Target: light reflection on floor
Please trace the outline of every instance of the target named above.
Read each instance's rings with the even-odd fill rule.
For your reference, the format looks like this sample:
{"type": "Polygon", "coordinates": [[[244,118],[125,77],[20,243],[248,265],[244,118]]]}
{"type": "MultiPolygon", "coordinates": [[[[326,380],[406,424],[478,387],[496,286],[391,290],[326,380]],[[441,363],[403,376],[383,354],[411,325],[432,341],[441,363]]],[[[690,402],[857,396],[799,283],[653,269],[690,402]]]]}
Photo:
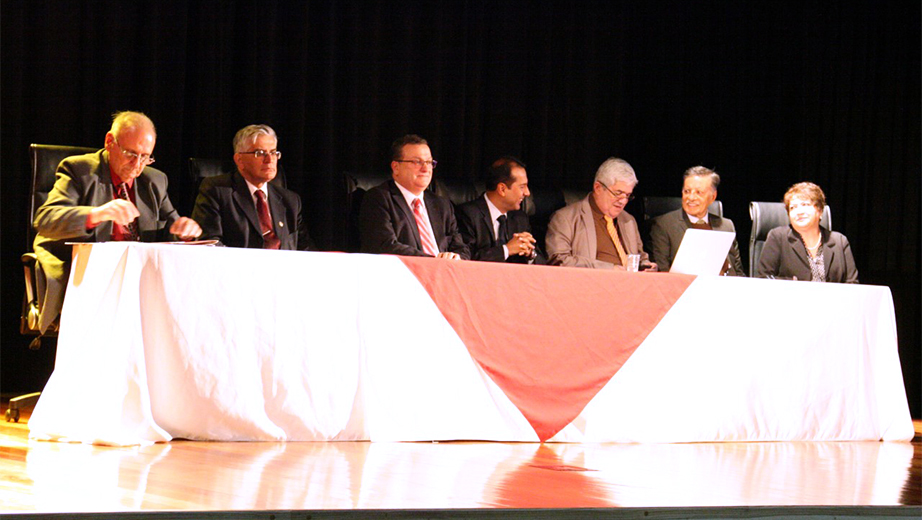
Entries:
{"type": "MultiPolygon", "coordinates": [[[[830,442],[598,445],[585,444],[417,443],[326,442],[322,443],[242,443],[176,442],[136,448],[112,448],[30,441],[25,451],[22,482],[32,491],[13,498],[3,490],[3,509],[50,511],[102,511],[156,509],[289,509],[551,507],[681,507],[793,505],[899,505],[910,471],[914,445],[908,443],[830,442]]],[[[4,463],[4,473],[16,472],[14,462],[4,463]]]]}

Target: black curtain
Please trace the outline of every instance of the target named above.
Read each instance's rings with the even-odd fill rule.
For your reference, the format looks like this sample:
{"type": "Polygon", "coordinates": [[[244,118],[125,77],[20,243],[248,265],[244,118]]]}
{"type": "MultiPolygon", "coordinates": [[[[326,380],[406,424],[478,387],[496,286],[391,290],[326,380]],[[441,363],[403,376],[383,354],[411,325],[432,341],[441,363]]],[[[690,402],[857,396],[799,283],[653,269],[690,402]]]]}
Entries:
{"type": "MultiPolygon", "coordinates": [[[[18,258],[26,249],[29,178],[26,152],[29,143],[101,146],[112,111],[128,109],[145,111],[158,125],[157,167],[169,173],[173,203],[187,215],[195,198],[185,165],[189,157],[230,158],[233,133],[248,123],[267,123],[277,130],[289,185],[303,196],[311,233],[322,248],[345,249],[342,172],[386,171],[389,142],[408,131],[427,137],[440,164],[436,175],[449,180],[475,179],[491,159],[508,153],[526,161],[532,187],[589,189],[595,169],[607,156],[625,157],[638,171],[640,195],[678,195],[683,170],[698,163],[716,169],[723,177],[719,195],[744,245],[749,233],[748,201],[778,200],[789,185],[802,180],[816,181],[826,192],[835,228],[850,238],[863,283],[890,285],[895,301],[904,375],[914,417],[922,417],[920,327],[920,2],[806,2],[793,5],[728,1],[603,2],[439,1],[415,2],[253,1],[154,2],[2,0],[2,25],[2,235],[2,391],[11,392],[39,388],[50,372],[52,354],[29,353],[17,329],[22,284],[18,258]]],[[[791,302],[791,320],[809,319],[811,302],[791,302]]]]}

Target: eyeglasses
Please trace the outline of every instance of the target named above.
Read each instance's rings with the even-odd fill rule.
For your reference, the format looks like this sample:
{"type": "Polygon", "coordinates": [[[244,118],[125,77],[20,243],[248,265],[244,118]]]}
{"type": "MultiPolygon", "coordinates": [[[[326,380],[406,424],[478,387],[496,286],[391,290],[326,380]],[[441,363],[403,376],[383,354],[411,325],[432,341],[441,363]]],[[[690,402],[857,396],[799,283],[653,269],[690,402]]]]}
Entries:
{"type": "Polygon", "coordinates": [[[395,162],[409,163],[414,165],[415,167],[420,168],[425,164],[426,165],[433,169],[435,169],[439,161],[433,160],[423,160],[416,158],[418,159],[404,160],[395,160],[395,162]]]}
{"type": "Polygon", "coordinates": [[[131,161],[138,161],[146,165],[149,165],[155,162],[155,158],[149,154],[139,154],[135,152],[125,149],[119,144],[117,138],[113,136],[113,139],[122,154],[131,161]]]}
{"type": "Polygon", "coordinates": [[[634,197],[633,193],[626,193],[619,190],[617,191],[613,191],[607,186],[600,182],[598,183],[603,186],[616,200],[625,199],[628,201],[632,201],[636,197],[634,197]]]}
{"type": "Polygon", "coordinates": [[[266,150],[258,149],[253,151],[247,152],[236,152],[242,154],[253,154],[256,158],[261,159],[269,155],[273,156],[277,160],[281,158],[281,151],[277,150],[266,150]]]}

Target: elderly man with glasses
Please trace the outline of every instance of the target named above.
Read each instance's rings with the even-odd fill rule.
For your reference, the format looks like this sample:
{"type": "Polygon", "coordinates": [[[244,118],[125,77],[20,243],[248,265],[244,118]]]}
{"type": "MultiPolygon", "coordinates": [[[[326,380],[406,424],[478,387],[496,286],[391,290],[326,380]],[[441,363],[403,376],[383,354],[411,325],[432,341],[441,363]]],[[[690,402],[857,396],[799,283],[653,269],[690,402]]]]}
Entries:
{"type": "Polygon", "coordinates": [[[302,201],[298,194],[272,182],[278,174],[278,164],[281,157],[276,131],[266,125],[249,125],[238,131],[233,140],[235,172],[204,179],[199,190],[192,216],[203,227],[202,239],[216,240],[230,247],[294,250],[314,250],[302,214],[302,201]]]}
{"type": "Polygon", "coordinates": [[[470,259],[469,251],[460,234],[452,204],[448,199],[438,196],[427,190],[437,163],[433,158],[427,141],[416,135],[406,135],[392,143],[391,179],[369,190],[363,200],[359,218],[362,252],[412,256],[427,256],[451,259],[470,259]]]}
{"type": "Polygon", "coordinates": [[[597,170],[592,192],[585,198],[556,211],[550,221],[546,238],[546,247],[550,265],[606,269],[624,269],[629,261],[629,255],[640,255],[640,269],[656,270],[656,264],[649,262],[648,255],[644,252],[636,220],[623,209],[633,197],[633,190],[638,182],[632,167],[623,159],[609,158],[597,170]]]}
{"type": "Polygon", "coordinates": [[[193,219],[179,216],[171,203],[167,192],[168,180],[166,174],[149,166],[156,161],[152,155],[156,141],[156,132],[153,122],[143,113],[126,111],[114,114],[111,130],[106,134],[104,148],[94,153],[65,158],[57,167],[55,183],[45,202],[36,212],[34,226],[37,232],[33,246],[40,266],[38,272],[41,303],[40,329],[44,332],[59,315],[68,278],[71,249],[67,242],[140,241],[152,242],[176,238],[190,240],[201,235],[201,228],[193,219]]]}

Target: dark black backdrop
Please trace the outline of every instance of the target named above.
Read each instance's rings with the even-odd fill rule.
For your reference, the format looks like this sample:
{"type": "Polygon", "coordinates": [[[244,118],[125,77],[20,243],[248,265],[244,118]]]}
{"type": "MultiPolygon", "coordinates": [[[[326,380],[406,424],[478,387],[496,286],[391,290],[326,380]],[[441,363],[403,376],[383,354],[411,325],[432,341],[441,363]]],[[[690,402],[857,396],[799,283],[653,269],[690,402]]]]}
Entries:
{"type": "MultiPolygon", "coordinates": [[[[533,187],[589,187],[596,166],[608,156],[619,155],[633,164],[641,181],[638,194],[677,195],[682,170],[697,163],[712,167],[724,177],[719,196],[745,244],[749,233],[748,201],[779,199],[789,184],[812,179],[825,189],[837,228],[851,240],[863,283],[890,285],[896,305],[903,369],[914,417],[922,416],[920,394],[920,2],[591,2],[431,1],[427,2],[221,1],[159,2],[2,0],[2,6],[2,302],[2,391],[9,392],[38,388],[50,372],[52,354],[25,352],[29,340],[18,335],[20,281],[19,255],[27,249],[28,143],[101,146],[113,110],[144,110],[158,124],[157,166],[169,173],[173,202],[187,213],[194,197],[184,168],[187,157],[230,157],[233,132],[248,123],[268,123],[278,131],[289,183],[305,200],[311,233],[324,248],[344,249],[342,171],[386,170],[388,143],[410,131],[429,138],[443,179],[473,179],[489,159],[508,152],[525,159],[533,187]]],[[[823,302],[791,302],[791,320],[810,320],[810,308],[823,302]]]]}

